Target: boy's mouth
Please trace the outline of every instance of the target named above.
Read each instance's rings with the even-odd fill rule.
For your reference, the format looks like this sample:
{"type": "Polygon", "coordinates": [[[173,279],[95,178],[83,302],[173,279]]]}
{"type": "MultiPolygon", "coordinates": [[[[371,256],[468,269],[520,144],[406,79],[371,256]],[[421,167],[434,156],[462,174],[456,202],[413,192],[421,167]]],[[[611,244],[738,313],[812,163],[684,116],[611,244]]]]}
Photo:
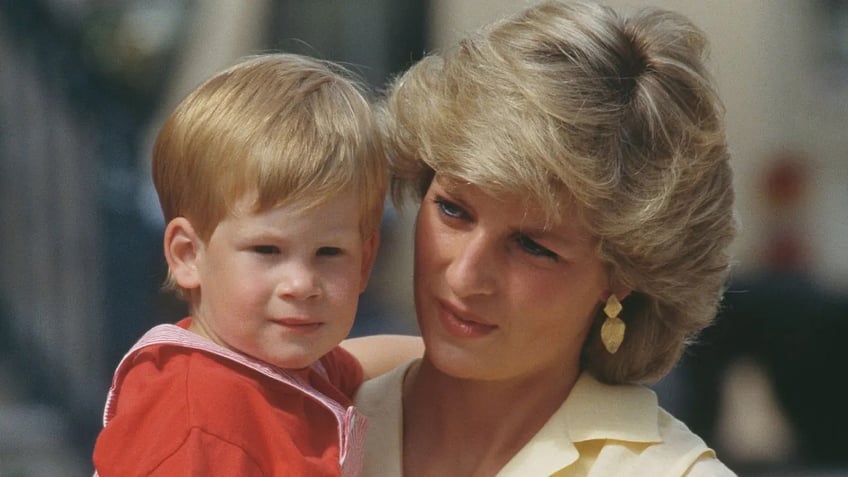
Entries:
{"type": "Polygon", "coordinates": [[[303,318],[282,318],[271,320],[275,323],[287,329],[298,332],[310,332],[318,329],[323,326],[322,322],[312,320],[303,318]]]}

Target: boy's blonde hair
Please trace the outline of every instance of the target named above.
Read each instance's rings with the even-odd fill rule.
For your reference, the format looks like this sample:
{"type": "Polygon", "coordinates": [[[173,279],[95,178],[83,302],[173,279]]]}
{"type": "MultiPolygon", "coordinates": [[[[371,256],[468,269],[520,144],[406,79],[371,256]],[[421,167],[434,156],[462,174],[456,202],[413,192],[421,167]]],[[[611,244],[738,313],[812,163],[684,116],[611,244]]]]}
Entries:
{"type": "MultiPolygon", "coordinates": [[[[235,203],[250,193],[256,196],[253,212],[258,212],[295,201],[311,208],[326,202],[351,187],[359,192],[361,207],[361,230],[363,238],[368,239],[379,229],[387,183],[383,154],[376,133],[372,112],[361,88],[343,68],[328,62],[292,54],[268,54],[250,58],[208,79],[182,101],[168,118],[159,133],[153,151],[152,174],[166,223],[177,217],[187,218],[203,241],[207,241],[220,221],[233,211],[235,203]]],[[[170,276],[166,286],[176,287],[170,276]]]]}
{"type": "Polygon", "coordinates": [[[592,234],[599,239],[598,254],[610,271],[612,285],[634,290],[624,302],[625,338],[620,351],[611,355],[602,348],[598,331],[604,318],[600,312],[583,351],[583,366],[604,381],[613,383],[655,381],[677,362],[688,338],[709,324],[716,312],[729,268],[728,247],[735,234],[732,181],[721,103],[704,64],[706,37],[690,20],[672,12],[648,9],[626,18],[601,5],[550,0],[491,26],[444,55],[426,57],[392,84],[381,115],[396,200],[410,192],[420,199],[435,174],[480,187],[494,196],[526,198],[555,222],[568,207],[575,206],[592,234]]]}

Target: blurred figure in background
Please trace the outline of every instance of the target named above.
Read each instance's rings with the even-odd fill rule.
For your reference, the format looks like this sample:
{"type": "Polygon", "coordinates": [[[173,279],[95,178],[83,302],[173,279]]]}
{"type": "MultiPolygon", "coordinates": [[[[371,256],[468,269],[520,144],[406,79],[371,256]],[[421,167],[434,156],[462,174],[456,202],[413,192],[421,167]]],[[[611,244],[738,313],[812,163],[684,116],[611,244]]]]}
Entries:
{"type": "MultiPolygon", "coordinates": [[[[704,332],[685,360],[683,371],[692,373],[692,389],[681,413],[693,429],[721,447],[717,426],[719,415],[728,403],[722,403],[722,388],[729,368],[741,360],[749,359],[761,368],[768,378],[775,397],[790,426],[794,455],[781,455],[778,459],[791,466],[815,466],[830,468],[848,465],[848,438],[842,430],[848,422],[848,414],[838,377],[848,364],[844,350],[848,329],[848,299],[821,286],[812,274],[813,246],[810,242],[812,161],[802,153],[786,149],[772,154],[761,176],[758,189],[763,208],[766,234],[761,237],[761,265],[755,273],[735,276],[727,293],[716,324],[704,332]]],[[[745,400],[744,391],[733,395],[745,400]]]]}

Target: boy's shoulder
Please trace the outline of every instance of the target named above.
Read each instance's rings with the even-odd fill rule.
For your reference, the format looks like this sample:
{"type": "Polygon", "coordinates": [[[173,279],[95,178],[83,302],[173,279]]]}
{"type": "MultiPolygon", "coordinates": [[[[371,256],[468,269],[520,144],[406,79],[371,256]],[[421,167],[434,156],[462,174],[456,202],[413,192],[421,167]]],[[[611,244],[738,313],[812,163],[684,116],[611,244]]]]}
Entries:
{"type": "Polygon", "coordinates": [[[196,423],[229,422],[217,414],[220,408],[236,408],[248,405],[267,408],[254,410],[259,414],[278,411],[286,413],[317,405],[325,408],[333,414],[342,415],[351,402],[351,397],[362,380],[362,371],[357,360],[343,349],[336,347],[309,369],[297,371],[281,369],[218,345],[189,331],[185,320],[175,325],[158,325],[147,332],[125,356],[115,373],[113,388],[107,401],[106,412],[107,420],[131,408],[142,410],[156,410],[163,414],[171,414],[175,407],[182,408],[196,423]],[[250,396],[256,397],[255,402],[246,398],[250,396]]]}
{"type": "Polygon", "coordinates": [[[257,376],[248,376],[246,371],[206,353],[197,350],[165,344],[147,346],[137,351],[132,360],[123,370],[116,392],[117,407],[116,413],[119,417],[128,408],[135,407],[153,409],[161,408],[155,403],[162,402],[162,407],[177,408],[188,410],[201,404],[205,407],[212,401],[226,400],[230,396],[238,395],[246,389],[256,388],[257,376]]]}
{"type": "Polygon", "coordinates": [[[151,345],[138,351],[130,366],[126,369],[116,393],[116,412],[111,422],[127,429],[149,428],[151,435],[166,429],[175,439],[195,428],[201,428],[213,434],[224,437],[245,422],[258,426],[263,420],[272,421],[271,416],[290,415],[296,418],[309,397],[300,390],[286,383],[274,380],[240,364],[202,351],[170,345],[151,345]]]}
{"type": "MultiPolygon", "coordinates": [[[[298,462],[299,449],[308,448],[308,443],[319,443],[322,449],[333,448],[338,434],[335,418],[329,413],[303,413],[304,407],[314,406],[305,393],[237,363],[204,351],[170,344],[152,344],[136,350],[132,355],[116,393],[116,411],[108,426],[102,431],[95,449],[95,460],[106,467],[127,460],[141,466],[152,466],[194,453],[199,449],[235,452],[233,459],[245,459],[271,469],[285,460],[298,462]],[[273,455],[263,453],[267,442],[274,442],[277,450],[273,455]],[[202,443],[195,443],[194,437],[201,439],[202,443]],[[307,415],[312,416],[305,426],[307,415]]],[[[318,459],[314,465],[328,466],[336,465],[331,452],[326,458],[318,459]]]]}
{"type": "MultiPolygon", "coordinates": [[[[297,371],[283,370],[228,350],[216,351],[217,345],[206,345],[196,346],[189,343],[170,341],[163,343],[148,343],[128,354],[129,360],[116,373],[120,382],[119,391],[121,395],[141,393],[155,397],[158,393],[169,394],[175,399],[171,401],[197,405],[195,397],[205,404],[209,402],[209,397],[212,393],[218,401],[230,399],[243,404],[245,393],[256,393],[265,395],[273,402],[294,397],[306,397],[303,386],[312,387],[331,398],[339,398],[334,391],[351,396],[362,380],[362,369],[355,357],[338,346],[325,355],[309,369],[297,371]]],[[[191,333],[185,329],[178,332],[191,333]]]]}
{"type": "Polygon", "coordinates": [[[289,383],[279,381],[239,362],[201,350],[169,344],[149,345],[137,351],[132,363],[126,370],[122,385],[121,394],[131,391],[136,383],[147,389],[171,390],[169,394],[178,393],[185,395],[179,400],[189,405],[198,402],[207,403],[211,400],[221,400],[230,397],[237,400],[243,400],[245,392],[254,392],[290,395],[300,395],[300,391],[289,383]]]}

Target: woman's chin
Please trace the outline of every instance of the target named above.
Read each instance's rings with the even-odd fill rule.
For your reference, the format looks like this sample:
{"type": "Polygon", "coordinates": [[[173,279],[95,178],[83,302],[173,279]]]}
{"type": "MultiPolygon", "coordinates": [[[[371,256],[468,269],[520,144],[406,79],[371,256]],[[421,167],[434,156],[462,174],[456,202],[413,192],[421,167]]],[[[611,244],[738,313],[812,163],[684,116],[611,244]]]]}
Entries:
{"type": "Polygon", "coordinates": [[[426,360],[439,372],[445,375],[456,379],[473,380],[488,380],[495,379],[496,374],[490,360],[469,350],[445,343],[427,345],[426,360]]]}

